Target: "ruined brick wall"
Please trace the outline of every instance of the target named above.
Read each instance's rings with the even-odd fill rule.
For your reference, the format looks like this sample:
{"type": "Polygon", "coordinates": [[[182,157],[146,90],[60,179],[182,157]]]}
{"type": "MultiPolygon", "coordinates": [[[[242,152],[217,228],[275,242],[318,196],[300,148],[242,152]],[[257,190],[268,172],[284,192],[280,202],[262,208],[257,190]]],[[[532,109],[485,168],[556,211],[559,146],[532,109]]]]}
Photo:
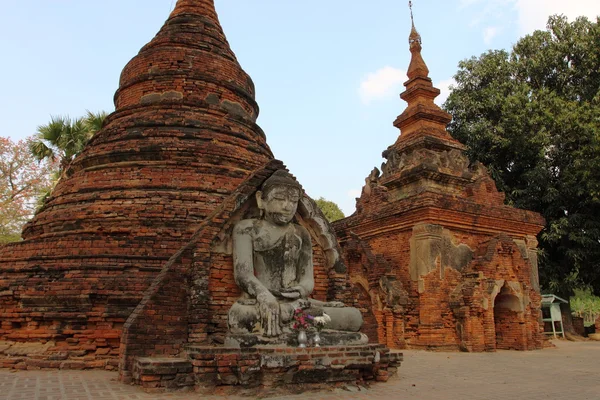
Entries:
{"type": "Polygon", "coordinates": [[[394,315],[404,311],[403,307],[407,300],[403,285],[397,278],[397,272],[388,259],[375,254],[373,250],[375,246],[374,242],[363,241],[357,235],[350,235],[349,239],[344,242],[344,255],[352,285],[350,290],[354,300],[352,304],[363,312],[364,324],[361,332],[366,334],[371,342],[384,343],[393,348],[404,348],[404,331],[403,320],[394,319],[394,315]]]}
{"type": "Polygon", "coordinates": [[[327,296],[330,288],[329,273],[330,268],[328,268],[322,248],[313,240],[313,262],[315,286],[311,297],[317,300],[324,301],[328,301],[327,296]]]}
{"type": "Polygon", "coordinates": [[[120,364],[119,368],[122,373],[130,369],[132,360],[136,357],[146,357],[151,356],[160,357],[177,356],[184,350],[184,346],[188,341],[189,275],[187,271],[191,262],[191,249],[185,249],[170,260],[145,293],[144,297],[129,317],[125,325],[119,350],[120,364]]]}
{"type": "Polygon", "coordinates": [[[526,338],[521,313],[504,308],[496,308],[494,314],[496,349],[509,350],[527,350],[526,338]]]}
{"type": "Polygon", "coordinates": [[[211,256],[211,266],[208,286],[209,296],[208,306],[211,317],[211,321],[207,328],[208,342],[212,344],[222,344],[228,331],[228,314],[229,310],[233,304],[242,294],[240,289],[234,280],[233,267],[233,260],[231,255],[213,253],[211,256]]]}
{"type": "Polygon", "coordinates": [[[373,308],[374,304],[370,294],[361,284],[355,284],[352,288],[353,297],[357,300],[357,305],[362,314],[364,323],[360,331],[368,336],[369,343],[379,343],[379,336],[378,327],[382,320],[382,312],[373,308]],[[380,315],[377,319],[376,313],[380,315]]]}
{"type": "MultiPolygon", "coordinates": [[[[375,321],[378,340],[392,347],[419,347],[441,349],[462,349],[472,351],[494,350],[496,346],[494,316],[494,298],[488,290],[489,282],[518,282],[525,305],[520,317],[522,330],[514,334],[520,337],[519,349],[540,348],[542,338],[539,333],[539,292],[535,290],[531,281],[532,269],[527,250],[522,250],[513,239],[504,236],[499,239],[492,235],[464,229],[444,229],[440,227],[440,242],[451,254],[445,257],[443,250],[432,263],[430,269],[415,276],[411,271],[411,241],[414,235],[413,230],[388,230],[370,235],[364,239],[373,253],[382,255],[389,263],[393,276],[400,281],[409,298],[399,315],[373,303],[372,298],[361,297],[361,310],[370,307],[375,311],[375,321]],[[401,333],[396,335],[397,340],[386,340],[393,330],[401,333]],[[471,304],[480,305],[485,303],[488,309],[471,304]]],[[[384,274],[382,267],[370,266],[363,257],[356,257],[356,253],[344,231],[339,230],[351,277],[361,276],[370,283],[371,290],[375,289],[377,280],[384,274]]],[[[366,331],[374,331],[373,327],[365,327],[366,331]]],[[[380,226],[385,226],[387,222],[381,221],[380,226]]],[[[525,243],[524,237],[520,242],[525,243]]]]}
{"type": "MultiPolygon", "coordinates": [[[[449,304],[450,296],[461,280],[460,274],[453,270],[447,270],[442,274],[440,266],[422,278],[423,283],[418,283],[422,289],[417,291],[418,295],[412,299],[418,306],[418,327],[414,333],[414,338],[408,341],[409,345],[427,348],[448,349],[456,349],[459,342],[456,327],[456,319],[449,304]]],[[[414,289],[410,294],[415,295],[414,289]]]]}
{"type": "MultiPolygon", "coordinates": [[[[129,260],[115,261],[108,270],[90,265],[81,265],[77,258],[50,269],[39,264],[22,262],[13,264],[14,268],[3,268],[0,288],[0,340],[12,342],[24,342],[53,343],[47,350],[63,360],[71,360],[87,366],[112,368],[116,366],[108,362],[117,356],[119,351],[119,340],[124,323],[141,299],[143,291],[150,283],[160,267],[161,260],[152,260],[143,268],[129,260]]],[[[94,261],[105,262],[110,261],[101,258],[94,261]]]]}

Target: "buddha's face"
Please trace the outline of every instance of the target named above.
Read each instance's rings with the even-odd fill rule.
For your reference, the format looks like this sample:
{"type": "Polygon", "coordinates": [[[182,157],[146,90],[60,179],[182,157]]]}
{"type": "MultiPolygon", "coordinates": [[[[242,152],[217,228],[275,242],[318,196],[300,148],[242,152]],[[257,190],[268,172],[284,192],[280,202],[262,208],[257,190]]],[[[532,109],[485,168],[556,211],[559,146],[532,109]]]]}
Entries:
{"type": "Polygon", "coordinates": [[[278,225],[286,225],[292,220],[296,212],[300,195],[300,191],[296,188],[283,185],[278,185],[271,188],[264,198],[260,191],[257,197],[259,208],[264,211],[264,218],[271,223],[278,225]]]}

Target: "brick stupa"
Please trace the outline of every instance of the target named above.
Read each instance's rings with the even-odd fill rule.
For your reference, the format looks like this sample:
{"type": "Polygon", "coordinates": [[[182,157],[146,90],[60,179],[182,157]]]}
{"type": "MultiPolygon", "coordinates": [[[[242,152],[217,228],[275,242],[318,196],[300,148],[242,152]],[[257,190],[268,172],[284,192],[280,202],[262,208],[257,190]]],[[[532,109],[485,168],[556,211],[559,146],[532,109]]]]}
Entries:
{"type": "Polygon", "coordinates": [[[123,325],[162,266],[191,236],[201,222],[255,170],[273,158],[263,132],[255,122],[258,115],[253,82],[240,66],[223,33],[212,0],[179,0],[162,29],[124,68],[114,99],[116,110],[71,165],[42,209],[23,231],[23,241],[0,248],[0,340],[50,342],[65,346],[63,354],[96,355],[117,355],[123,325]]]}
{"type": "Polygon", "coordinates": [[[381,173],[376,167],[367,179],[354,214],[333,224],[347,260],[352,282],[361,290],[360,299],[371,338],[394,348],[460,349],[470,351],[488,351],[498,349],[538,349],[542,347],[542,335],[540,331],[540,300],[537,265],[536,236],[544,226],[544,219],[538,214],[504,205],[504,195],[497,190],[494,182],[481,164],[469,162],[462,145],[445,130],[452,117],[433,103],[440,91],[432,85],[428,69],[421,55],[421,38],[413,24],[409,40],[412,56],[402,97],[409,105],[394,123],[402,134],[383,154],[385,160],[381,173]]]}
{"type": "MultiPolygon", "coordinates": [[[[0,368],[94,368],[119,369],[121,380],[156,390],[210,386],[239,385],[243,387],[284,386],[291,384],[330,384],[371,380],[385,381],[398,367],[402,356],[379,344],[315,349],[311,352],[286,346],[263,348],[227,348],[228,312],[242,294],[233,273],[232,229],[239,220],[259,217],[256,194],[268,178],[286,167],[272,156],[261,129],[255,123],[258,113],[252,80],[239,66],[218,22],[213,0],[180,0],[161,30],[125,67],[115,99],[116,111],[108,117],[106,124],[71,165],[43,208],[22,232],[25,241],[0,248],[0,368]]],[[[314,284],[312,299],[356,304],[334,231],[312,199],[303,194],[293,220],[304,227],[311,237],[314,284]]],[[[333,334],[341,345],[345,336],[333,334]]]]}

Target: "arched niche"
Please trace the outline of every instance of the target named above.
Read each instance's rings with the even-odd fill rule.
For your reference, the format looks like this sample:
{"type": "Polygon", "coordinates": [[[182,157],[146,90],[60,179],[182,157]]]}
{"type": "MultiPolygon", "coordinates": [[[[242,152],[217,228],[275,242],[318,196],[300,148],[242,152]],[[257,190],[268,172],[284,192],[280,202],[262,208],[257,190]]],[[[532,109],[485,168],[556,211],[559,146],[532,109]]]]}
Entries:
{"type": "Polygon", "coordinates": [[[524,319],[524,307],[522,297],[515,288],[514,284],[512,285],[508,282],[504,282],[497,293],[493,301],[494,330],[495,334],[496,349],[507,350],[525,350],[527,339],[523,323],[524,319]]]}

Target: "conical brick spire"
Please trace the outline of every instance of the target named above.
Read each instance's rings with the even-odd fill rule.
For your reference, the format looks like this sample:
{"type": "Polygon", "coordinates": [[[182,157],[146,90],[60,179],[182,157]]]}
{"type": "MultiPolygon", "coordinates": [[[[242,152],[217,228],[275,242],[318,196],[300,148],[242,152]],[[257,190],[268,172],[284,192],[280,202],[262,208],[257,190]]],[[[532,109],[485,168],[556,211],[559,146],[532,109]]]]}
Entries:
{"type": "MultiPolygon", "coordinates": [[[[96,135],[68,171],[69,178],[61,181],[44,209],[24,231],[25,239],[64,231],[65,227],[79,226],[92,231],[101,229],[104,235],[117,224],[120,234],[134,233],[136,226],[146,231],[153,218],[164,219],[160,212],[149,216],[131,209],[138,201],[143,208],[146,204],[142,193],[151,191],[155,206],[162,201],[175,212],[167,226],[178,230],[205,216],[206,206],[231,191],[248,173],[272,158],[263,133],[255,123],[259,111],[254,99],[254,87],[250,78],[239,65],[227,42],[219,23],[212,0],[180,0],[159,33],[124,68],[115,98],[116,111],[110,116],[104,129],[96,135]],[[65,213],[63,202],[86,209],[91,207],[87,196],[93,196],[95,208],[101,203],[113,210],[123,205],[108,199],[134,196],[126,209],[118,213],[128,222],[98,216],[93,213],[65,213]],[[172,202],[184,193],[188,199],[176,206],[172,202]]],[[[162,223],[155,227],[161,232],[166,227],[162,223]]]]}
{"type": "Polygon", "coordinates": [[[254,86],[250,77],[243,71],[229,45],[221,27],[212,0],[179,0],[175,8],[162,28],[152,41],[142,48],[139,54],[130,61],[121,74],[120,87],[115,96],[115,106],[117,110],[143,105],[166,103],[188,104],[192,106],[203,105],[202,103],[219,104],[231,113],[248,120],[255,121],[258,115],[258,107],[254,99],[254,86]]]}
{"type": "Polygon", "coordinates": [[[0,270],[5,290],[15,291],[14,298],[3,297],[3,306],[14,313],[10,323],[0,317],[0,338],[5,326],[15,326],[8,331],[13,338],[29,340],[32,326],[36,326],[36,337],[48,340],[64,340],[63,330],[71,329],[72,305],[78,303],[76,325],[96,336],[95,323],[102,325],[114,339],[119,336],[120,327],[160,268],[189,238],[198,224],[208,215],[251,174],[273,158],[262,131],[255,122],[258,114],[252,81],[239,65],[222,31],[212,0],[180,0],[158,34],[124,68],[115,97],[116,111],[108,117],[103,129],[95,135],[67,171],[42,209],[24,229],[22,242],[0,247],[0,270]],[[53,316],[47,320],[39,310],[39,304],[47,304],[53,316]],[[26,292],[27,300],[19,297],[26,292]]]}
{"type": "Polygon", "coordinates": [[[422,40],[420,35],[413,24],[411,32],[409,36],[410,51],[412,55],[410,64],[407,72],[407,76],[411,79],[418,78],[416,77],[428,78],[429,70],[422,57],[421,54],[422,45],[421,47],[422,40]]]}
{"type": "Polygon", "coordinates": [[[459,144],[446,132],[446,126],[451,120],[451,116],[442,110],[434,103],[434,99],[440,94],[440,90],[434,87],[429,76],[429,70],[421,55],[422,45],[422,40],[413,23],[409,39],[411,59],[407,73],[409,80],[404,83],[406,90],[399,96],[408,103],[407,109],[395,120],[394,124],[402,133],[394,147],[400,148],[404,143],[418,140],[424,136],[435,136],[459,144]]]}

